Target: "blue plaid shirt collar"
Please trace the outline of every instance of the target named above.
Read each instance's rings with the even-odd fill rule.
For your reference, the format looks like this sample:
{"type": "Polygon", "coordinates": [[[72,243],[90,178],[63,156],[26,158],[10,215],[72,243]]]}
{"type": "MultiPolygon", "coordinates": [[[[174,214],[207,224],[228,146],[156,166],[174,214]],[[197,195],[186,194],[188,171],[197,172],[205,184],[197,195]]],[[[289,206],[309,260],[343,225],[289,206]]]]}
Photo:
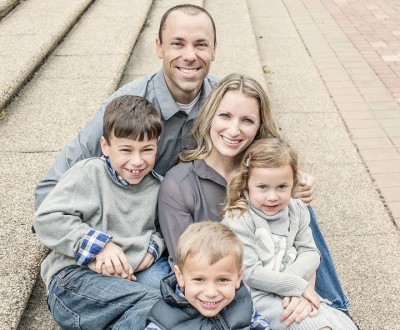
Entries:
{"type": "MultiPolygon", "coordinates": [[[[127,186],[130,184],[118,174],[112,166],[110,161],[109,156],[102,155],[102,157],[101,157],[105,162],[106,165],[112,176],[116,182],[122,185],[127,186]]],[[[164,177],[159,174],[153,170],[152,169],[151,173],[157,180],[162,181],[164,177]]]]}

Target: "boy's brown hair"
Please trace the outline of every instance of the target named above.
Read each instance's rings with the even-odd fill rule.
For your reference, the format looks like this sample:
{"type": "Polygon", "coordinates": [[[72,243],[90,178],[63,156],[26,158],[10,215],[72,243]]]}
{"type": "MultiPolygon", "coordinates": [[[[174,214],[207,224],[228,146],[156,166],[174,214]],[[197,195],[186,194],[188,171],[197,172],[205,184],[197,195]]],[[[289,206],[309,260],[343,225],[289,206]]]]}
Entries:
{"type": "Polygon", "coordinates": [[[103,135],[109,146],[111,136],[114,136],[118,138],[125,138],[134,140],[143,141],[146,137],[148,140],[157,139],[160,137],[162,130],[162,125],[160,115],[151,103],[144,98],[139,96],[125,95],[116,98],[107,105],[104,115],[103,122],[103,135]]]}
{"type": "Polygon", "coordinates": [[[177,246],[177,254],[176,259],[177,265],[181,271],[183,270],[185,263],[188,258],[200,253],[201,253],[209,257],[210,266],[214,264],[223,258],[231,255],[235,258],[238,270],[242,270],[243,258],[243,246],[241,241],[229,227],[221,223],[212,221],[203,221],[190,225],[179,238],[177,246]]]}

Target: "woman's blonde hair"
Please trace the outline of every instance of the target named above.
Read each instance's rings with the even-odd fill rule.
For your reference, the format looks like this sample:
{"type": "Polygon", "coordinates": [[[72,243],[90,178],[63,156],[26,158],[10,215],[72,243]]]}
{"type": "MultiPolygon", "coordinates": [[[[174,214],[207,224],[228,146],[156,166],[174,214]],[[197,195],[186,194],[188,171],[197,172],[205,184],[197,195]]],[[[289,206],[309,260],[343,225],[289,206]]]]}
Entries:
{"type": "MultiPolygon", "coordinates": [[[[192,131],[192,135],[197,145],[195,149],[189,150],[185,150],[180,153],[180,159],[186,162],[198,159],[203,159],[208,156],[212,148],[212,142],[210,136],[210,129],[212,121],[219,106],[225,94],[230,91],[238,91],[257,100],[259,105],[261,124],[255,140],[272,137],[280,137],[271,113],[270,104],[267,94],[258,82],[252,78],[241,74],[233,73],[222,79],[218,85],[210,94],[202,106],[198,116],[195,120],[192,131]]],[[[241,154],[237,156],[240,160],[241,154]]]]}
{"type": "Polygon", "coordinates": [[[235,210],[242,212],[247,211],[247,203],[243,193],[248,190],[248,181],[254,168],[278,168],[288,165],[292,168],[293,174],[293,186],[292,191],[296,187],[298,180],[298,173],[299,169],[297,153],[288,143],[281,139],[275,138],[268,139],[262,139],[254,142],[246,151],[240,163],[238,171],[229,183],[227,187],[227,194],[223,213],[235,210]]]}

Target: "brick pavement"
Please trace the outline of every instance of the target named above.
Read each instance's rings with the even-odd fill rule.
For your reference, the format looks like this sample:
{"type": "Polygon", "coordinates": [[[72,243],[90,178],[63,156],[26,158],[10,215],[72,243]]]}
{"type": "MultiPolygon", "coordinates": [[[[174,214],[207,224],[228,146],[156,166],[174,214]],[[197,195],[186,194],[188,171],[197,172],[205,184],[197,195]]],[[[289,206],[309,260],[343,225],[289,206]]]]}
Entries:
{"type": "MultiPolygon", "coordinates": [[[[292,18],[297,24],[297,28],[317,67],[323,80],[345,123],[353,140],[394,219],[398,227],[400,223],[400,2],[396,0],[375,0],[371,1],[347,0],[302,0],[305,11],[299,12],[291,11],[292,18]],[[305,23],[312,19],[314,27],[305,23]]],[[[293,1],[286,1],[287,8],[294,7],[293,1]]]]}

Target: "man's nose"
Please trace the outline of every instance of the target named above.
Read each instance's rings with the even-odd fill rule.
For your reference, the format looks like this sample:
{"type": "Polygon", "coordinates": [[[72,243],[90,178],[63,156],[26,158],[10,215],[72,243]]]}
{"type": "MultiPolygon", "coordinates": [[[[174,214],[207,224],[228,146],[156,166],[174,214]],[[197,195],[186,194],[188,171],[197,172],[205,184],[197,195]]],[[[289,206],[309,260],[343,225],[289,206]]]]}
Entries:
{"type": "Polygon", "coordinates": [[[197,56],[196,55],[196,51],[194,47],[192,46],[187,46],[185,49],[184,56],[183,54],[183,59],[187,61],[195,61],[197,56]]]}

